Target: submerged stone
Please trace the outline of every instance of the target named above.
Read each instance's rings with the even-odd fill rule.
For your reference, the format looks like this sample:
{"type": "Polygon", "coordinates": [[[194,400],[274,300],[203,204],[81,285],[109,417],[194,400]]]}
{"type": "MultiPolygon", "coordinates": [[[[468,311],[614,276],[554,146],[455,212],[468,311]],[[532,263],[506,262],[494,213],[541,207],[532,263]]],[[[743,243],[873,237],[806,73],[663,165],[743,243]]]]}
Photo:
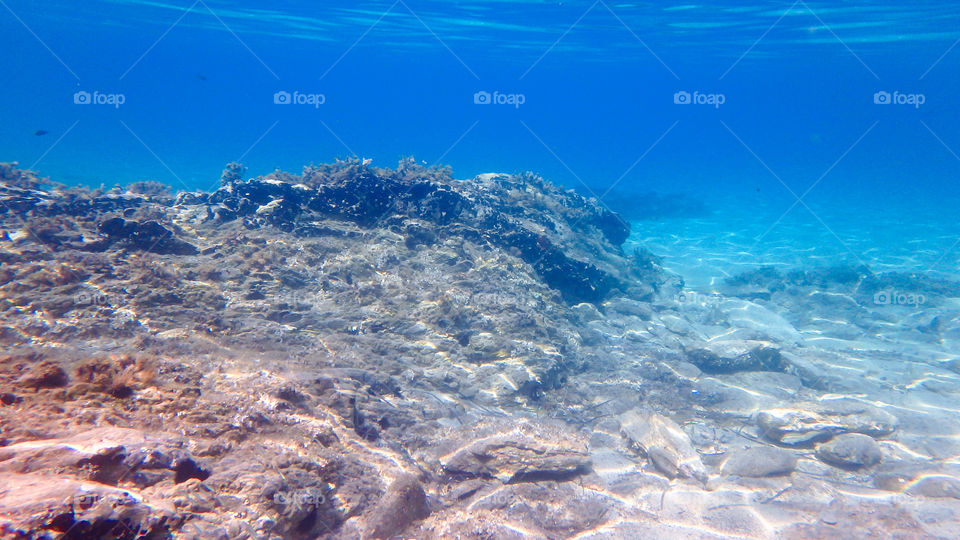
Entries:
{"type": "Polygon", "coordinates": [[[688,351],[687,356],[689,362],[695,365],[705,373],[712,374],[732,373],[742,371],[785,371],[787,363],[781,355],[779,349],[766,342],[731,340],[710,342],[688,351]]]}
{"type": "Polygon", "coordinates": [[[907,489],[906,493],[910,495],[920,495],[928,497],[960,499],[960,479],[954,476],[938,475],[931,475],[923,478],[907,489]]]}
{"type": "Polygon", "coordinates": [[[797,458],[795,454],[787,450],[768,446],[760,446],[734,452],[722,465],[722,472],[727,475],[750,477],[761,477],[785,475],[791,474],[796,468],[797,458]]]}
{"type": "Polygon", "coordinates": [[[843,398],[812,403],[800,403],[791,408],[773,409],[762,411],[756,416],[756,423],[765,437],[776,442],[791,446],[809,446],[818,442],[824,442],[841,433],[860,433],[874,437],[887,436],[897,429],[898,419],[889,413],[874,406],[849,398],[843,398]]]}
{"type": "Polygon", "coordinates": [[[846,433],[838,436],[826,443],[819,445],[816,450],[816,456],[823,461],[844,468],[856,468],[867,467],[877,464],[882,458],[883,454],[877,442],[870,436],[858,433],[846,433]]]}
{"type": "Polygon", "coordinates": [[[440,459],[443,470],[448,476],[471,478],[493,478],[507,484],[529,482],[552,481],[565,482],[590,472],[590,461],[585,441],[574,432],[559,425],[538,425],[523,423],[510,428],[505,422],[501,428],[488,434],[481,428],[479,438],[471,439],[471,432],[460,435],[467,438],[463,445],[440,459]]]}
{"type": "Polygon", "coordinates": [[[396,537],[402,533],[415,521],[426,518],[430,513],[427,497],[419,481],[413,475],[403,475],[391,483],[386,492],[379,502],[366,519],[367,530],[370,538],[384,539],[396,537]]]}
{"type": "Polygon", "coordinates": [[[706,481],[707,473],[698,453],[692,444],[689,437],[678,424],[667,418],[651,412],[631,411],[621,415],[619,419],[621,434],[647,456],[652,465],[664,475],[671,479],[678,477],[695,479],[702,482],[706,481]]]}
{"type": "Polygon", "coordinates": [[[159,254],[193,255],[199,252],[196,247],[175,237],[172,232],[156,221],[129,221],[118,217],[114,217],[101,222],[98,228],[100,233],[106,236],[106,240],[93,245],[89,248],[93,251],[103,251],[112,244],[117,243],[128,249],[141,250],[159,254]]]}

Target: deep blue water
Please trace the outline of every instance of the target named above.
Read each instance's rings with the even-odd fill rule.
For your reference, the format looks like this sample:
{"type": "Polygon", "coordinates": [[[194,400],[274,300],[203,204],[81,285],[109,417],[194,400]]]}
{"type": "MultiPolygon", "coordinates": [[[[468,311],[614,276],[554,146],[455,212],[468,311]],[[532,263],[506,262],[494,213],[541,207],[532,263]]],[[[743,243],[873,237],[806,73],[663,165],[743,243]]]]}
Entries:
{"type": "Polygon", "coordinates": [[[0,59],[5,76],[0,92],[0,160],[20,162],[60,181],[111,185],[149,178],[192,189],[210,188],[226,162],[241,159],[253,175],[356,155],[390,167],[402,156],[449,164],[460,179],[482,172],[532,170],[565,185],[602,194],[612,183],[625,190],[737,194],[794,200],[822,177],[806,199],[894,205],[953,200],[960,192],[960,99],[959,5],[939,2],[707,2],[685,5],[645,2],[347,2],[103,1],[4,1],[0,11],[0,59]],[[481,91],[523,95],[523,105],[474,104],[474,94],[481,91]],[[323,105],[274,104],[275,92],[324,95],[323,105]],[[123,94],[123,105],[74,104],[74,94],[81,91],[96,95],[123,94]],[[722,94],[722,105],[674,104],[675,93],[722,94]],[[898,96],[922,95],[922,105],[873,103],[879,90],[898,96]]]}

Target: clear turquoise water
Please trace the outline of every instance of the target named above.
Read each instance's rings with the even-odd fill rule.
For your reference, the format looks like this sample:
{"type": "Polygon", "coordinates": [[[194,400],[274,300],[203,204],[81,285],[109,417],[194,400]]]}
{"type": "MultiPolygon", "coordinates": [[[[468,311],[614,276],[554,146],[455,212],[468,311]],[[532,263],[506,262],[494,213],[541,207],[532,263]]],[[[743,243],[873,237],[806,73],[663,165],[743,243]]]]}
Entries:
{"type": "Polygon", "coordinates": [[[721,206],[740,199],[746,214],[762,205],[776,215],[797,201],[848,204],[851,212],[897,211],[914,219],[942,215],[960,197],[960,102],[955,94],[960,82],[960,5],[938,2],[708,2],[692,4],[593,2],[346,2],[104,1],[85,2],[4,0],[0,13],[0,61],[6,77],[0,91],[0,159],[20,162],[60,181],[111,185],[150,178],[188,189],[207,189],[216,182],[224,163],[241,159],[254,175],[357,154],[389,167],[402,155],[451,165],[461,179],[481,172],[533,170],[557,182],[601,196],[614,183],[619,190],[688,192],[721,206]],[[523,105],[474,104],[474,94],[481,91],[523,95],[523,105]],[[73,103],[79,91],[124,95],[122,106],[73,103]],[[323,105],[274,104],[274,93],[323,94],[323,105]],[[674,104],[676,92],[722,95],[723,105],[674,104]],[[873,103],[879,91],[924,97],[921,106],[873,103]]]}

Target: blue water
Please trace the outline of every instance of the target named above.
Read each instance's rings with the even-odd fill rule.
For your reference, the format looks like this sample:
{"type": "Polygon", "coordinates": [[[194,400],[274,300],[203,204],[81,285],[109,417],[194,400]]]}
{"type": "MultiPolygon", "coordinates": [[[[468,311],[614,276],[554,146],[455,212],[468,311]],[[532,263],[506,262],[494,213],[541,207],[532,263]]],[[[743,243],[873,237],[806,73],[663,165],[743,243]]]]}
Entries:
{"type": "Polygon", "coordinates": [[[403,155],[450,165],[461,179],[483,172],[533,170],[559,183],[601,196],[614,182],[619,189],[695,193],[705,198],[738,193],[791,203],[823,175],[806,199],[900,205],[952,201],[960,194],[960,102],[955,94],[960,82],[960,5],[937,2],[706,2],[687,5],[645,2],[344,2],[106,1],[85,2],[4,0],[0,13],[0,61],[6,76],[0,92],[0,160],[14,160],[63,182],[110,186],[147,178],[185,189],[207,189],[216,182],[225,162],[241,159],[253,175],[356,155],[390,167],[403,155]],[[324,95],[322,106],[273,104],[278,91],[324,95]],[[681,91],[723,95],[722,105],[674,104],[674,95],[681,91]],[[522,94],[523,105],[475,105],[474,93],[522,94]],[[923,105],[874,104],[874,93],[923,94],[923,105]],[[123,95],[121,106],[73,103],[75,92],[123,95]]]}
{"type": "MultiPolygon", "coordinates": [[[[528,279],[503,257],[481,252],[467,278],[428,266],[441,258],[413,254],[395,269],[357,249],[311,269],[296,256],[272,262],[252,281],[221,285],[208,263],[226,265],[255,246],[238,233],[235,249],[207,250],[219,236],[189,235],[205,256],[173,268],[192,299],[199,284],[223,292],[229,317],[209,312],[184,328],[151,298],[139,313],[77,298],[132,297],[162,280],[145,270],[162,259],[112,251],[83,258],[79,252],[29,265],[3,293],[4,309],[25,321],[22,336],[51,349],[74,322],[83,328],[143,326],[147,351],[195,333],[209,341],[231,320],[286,320],[287,302],[299,292],[250,301],[270,276],[308,270],[319,289],[310,317],[331,317],[331,324],[254,325],[242,332],[293,335],[290,360],[274,373],[267,353],[249,355],[259,375],[248,379],[239,362],[218,363],[217,377],[190,382],[227,395],[255,385],[264,408],[273,382],[302,381],[330,366],[365,373],[388,355],[400,355],[383,365],[414,392],[448,394],[429,406],[430,425],[450,426],[464,403],[495,398],[513,408],[513,389],[526,394],[546,359],[526,366],[527,350],[571,357],[555,365],[562,376],[577,365],[590,374],[558,391],[548,407],[525,405],[539,419],[592,412],[590,450],[603,480],[579,485],[576,500],[503,498],[467,502],[474,492],[437,484],[427,490],[445,505],[463,493],[463,508],[443,508],[490,524],[515,511],[558,536],[576,514],[594,514],[597,484],[611,490],[595,520],[630,537],[671,537],[643,529],[653,514],[657,531],[716,537],[798,523],[859,530],[941,530],[956,537],[955,500],[959,483],[960,300],[928,276],[960,280],[960,2],[695,0],[690,3],[602,0],[309,2],[305,0],[0,0],[0,162],[13,161],[62,183],[109,187],[150,179],[180,190],[213,190],[227,162],[241,161],[252,176],[355,156],[389,168],[404,156],[451,166],[455,177],[530,171],[615,207],[622,194],[679,194],[702,203],[708,212],[649,219],[635,214],[623,249],[648,248],[671,274],[654,302],[625,302],[568,313],[589,322],[579,337],[563,328],[529,334],[550,337],[550,344],[530,342],[526,326],[553,320],[528,317],[543,289],[489,315],[458,299],[464,291],[484,297],[499,278],[528,279]],[[886,470],[931,476],[934,492],[883,493],[871,469],[843,476],[803,451],[802,483],[733,483],[711,474],[710,493],[690,484],[670,493],[612,444],[614,418],[602,406],[628,398],[638,408],[667,401],[675,394],[695,397],[675,404],[711,469],[748,442],[757,411],[793,408],[805,414],[844,395],[895,413],[901,423],[892,437],[880,437],[886,470]],[[705,343],[749,343],[751,362],[768,338],[802,377],[764,372],[709,376],[684,360],[705,343]],[[467,365],[426,339],[451,336],[460,321],[518,345],[467,365]],[[122,279],[107,273],[90,277],[64,317],[48,313],[62,308],[68,286],[57,286],[48,305],[31,294],[41,280],[73,279],[88,261],[97,268],[114,260],[122,279]],[[820,266],[863,265],[876,273],[899,272],[867,303],[820,266]],[[399,311],[397,325],[431,329],[393,352],[390,338],[363,334],[371,310],[399,311]],[[725,280],[763,265],[782,271],[811,270],[808,284],[734,288],[725,280]],[[444,278],[396,302],[368,304],[365,290],[394,291],[426,282],[400,273],[421,264],[444,278]],[[357,307],[337,290],[362,265],[377,269],[381,282],[357,283],[357,307]],[[328,346],[321,338],[355,316],[366,317],[328,346]],[[447,383],[459,373],[469,373],[463,386],[447,383]],[[892,301],[926,295],[930,303],[892,301]]],[[[3,222],[4,261],[30,258],[29,236],[53,236],[59,220],[41,216],[19,232],[3,222]]],[[[425,438],[413,447],[373,446],[377,461],[407,469],[440,463],[419,451],[435,442],[425,438]]],[[[294,240],[312,262],[341,244],[296,240],[276,232],[278,248],[255,252],[258,261],[291,253],[294,240]]],[[[96,212],[55,240],[67,247],[94,223],[120,245],[96,212]]],[[[350,486],[341,499],[351,515],[363,510],[368,496],[350,486]]],[[[303,439],[285,442],[271,428],[269,452],[306,447],[303,439]]],[[[372,239],[391,261],[395,235],[384,229],[372,239]]],[[[371,383],[366,392],[393,408],[422,406],[416,401],[380,399],[371,383]]],[[[526,479],[567,477],[567,470],[522,473],[526,479]]],[[[475,350],[491,354],[501,342],[486,339],[475,350]]],[[[209,366],[206,354],[177,381],[209,366]]],[[[363,418],[354,404],[353,429],[360,436],[363,418]]],[[[84,234],[84,249],[108,249],[84,234]]],[[[443,238],[443,261],[455,237],[443,238]]],[[[130,220],[154,215],[144,206],[130,220]]],[[[854,423],[875,421],[857,412],[854,423]]]]}

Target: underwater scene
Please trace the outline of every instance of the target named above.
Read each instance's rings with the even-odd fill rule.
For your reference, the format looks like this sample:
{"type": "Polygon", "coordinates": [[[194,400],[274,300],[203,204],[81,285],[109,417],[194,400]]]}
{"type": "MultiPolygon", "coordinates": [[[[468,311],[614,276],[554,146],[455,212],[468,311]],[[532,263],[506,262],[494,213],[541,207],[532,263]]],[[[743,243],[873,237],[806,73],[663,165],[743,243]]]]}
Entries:
{"type": "Polygon", "coordinates": [[[597,0],[455,1],[0,0],[0,374],[0,539],[464,539],[655,539],[960,538],[960,4],[945,2],[754,0],[667,2],[597,0]]]}

